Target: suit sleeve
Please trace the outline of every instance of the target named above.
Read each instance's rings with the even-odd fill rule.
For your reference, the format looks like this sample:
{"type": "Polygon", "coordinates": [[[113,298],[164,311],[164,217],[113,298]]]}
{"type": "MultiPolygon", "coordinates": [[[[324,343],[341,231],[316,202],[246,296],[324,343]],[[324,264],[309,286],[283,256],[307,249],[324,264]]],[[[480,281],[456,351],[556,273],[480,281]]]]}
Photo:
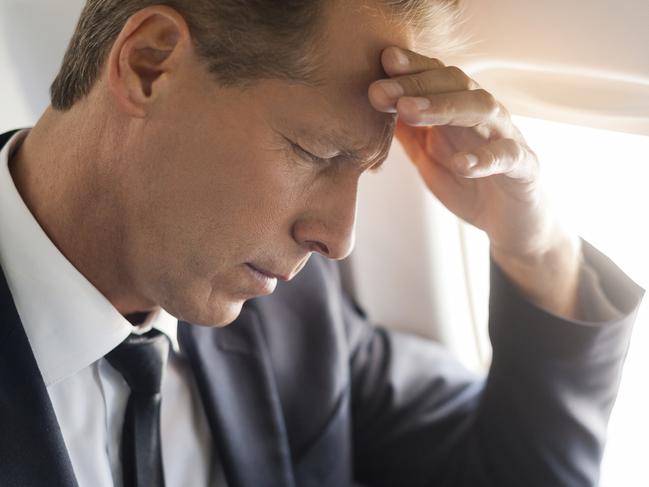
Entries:
{"type": "Polygon", "coordinates": [[[616,395],[635,317],[644,291],[602,254],[584,240],[584,272],[580,289],[580,302],[585,316],[594,321],[567,321],[528,302],[497,265],[491,260],[489,316],[489,333],[493,349],[492,363],[486,378],[470,374],[440,346],[431,341],[369,324],[362,310],[349,298],[345,298],[344,312],[350,343],[350,354],[355,480],[367,486],[574,487],[597,485],[608,420],[616,395]]]}

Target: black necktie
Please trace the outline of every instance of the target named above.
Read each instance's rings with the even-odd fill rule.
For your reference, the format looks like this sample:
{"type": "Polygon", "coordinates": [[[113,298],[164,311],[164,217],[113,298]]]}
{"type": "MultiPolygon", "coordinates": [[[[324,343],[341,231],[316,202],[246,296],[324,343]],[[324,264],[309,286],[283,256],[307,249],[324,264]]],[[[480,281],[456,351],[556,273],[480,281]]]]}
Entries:
{"type": "Polygon", "coordinates": [[[126,409],[121,446],[121,460],[123,471],[124,487],[164,487],[164,479],[161,454],[160,423],[161,382],[169,351],[169,339],[157,330],[153,329],[142,335],[132,334],[117,347],[105,356],[110,364],[121,373],[131,390],[126,409]]]}

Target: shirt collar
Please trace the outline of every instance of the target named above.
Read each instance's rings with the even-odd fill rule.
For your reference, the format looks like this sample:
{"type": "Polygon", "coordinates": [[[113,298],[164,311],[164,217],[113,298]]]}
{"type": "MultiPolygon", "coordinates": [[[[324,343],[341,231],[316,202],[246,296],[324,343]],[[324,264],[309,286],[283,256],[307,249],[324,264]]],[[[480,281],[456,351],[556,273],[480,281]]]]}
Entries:
{"type": "MultiPolygon", "coordinates": [[[[15,304],[46,386],[51,385],[79,371],[102,357],[118,345],[131,333],[137,330],[71,263],[51,241],[27,207],[15,186],[9,170],[9,161],[13,152],[28,134],[29,129],[24,129],[13,136],[0,152],[0,262],[15,304]]],[[[179,351],[176,335],[177,320],[159,308],[147,317],[144,326],[158,328],[170,337],[174,350],[179,351]]]]}

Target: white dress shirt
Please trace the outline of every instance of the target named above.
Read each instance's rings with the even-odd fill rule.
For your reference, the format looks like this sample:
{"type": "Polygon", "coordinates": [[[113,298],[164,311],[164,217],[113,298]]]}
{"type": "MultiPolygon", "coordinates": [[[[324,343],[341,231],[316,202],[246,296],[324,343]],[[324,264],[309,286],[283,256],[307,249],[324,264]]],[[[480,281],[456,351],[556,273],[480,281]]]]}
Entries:
{"type": "Polygon", "coordinates": [[[163,378],[161,397],[161,431],[163,466],[167,487],[225,487],[225,479],[219,463],[201,400],[187,361],[179,351],[176,335],[177,320],[163,310],[150,314],[143,326],[134,327],[66,258],[51,241],[26,206],[15,186],[8,167],[13,152],[30,130],[26,129],[14,135],[0,153],[0,261],[18,312],[51,400],[80,487],[109,487],[122,485],[121,466],[119,459],[121,435],[126,404],[130,390],[121,375],[103,357],[133,332],[140,333],[154,327],[169,335],[172,347],[163,378]]]}

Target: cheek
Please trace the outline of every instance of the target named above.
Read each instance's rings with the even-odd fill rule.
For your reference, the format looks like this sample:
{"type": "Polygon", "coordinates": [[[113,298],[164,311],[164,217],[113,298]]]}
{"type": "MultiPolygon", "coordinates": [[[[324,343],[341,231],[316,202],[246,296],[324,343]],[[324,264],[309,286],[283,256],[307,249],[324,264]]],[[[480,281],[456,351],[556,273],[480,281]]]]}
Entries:
{"type": "Polygon", "coordinates": [[[304,193],[299,180],[288,170],[286,160],[278,157],[271,159],[263,150],[252,154],[246,149],[237,154],[231,152],[203,163],[195,164],[193,171],[187,171],[168,182],[169,192],[175,195],[164,207],[167,222],[173,224],[174,231],[180,231],[186,238],[188,257],[196,261],[191,263],[195,271],[209,263],[213,265],[218,262],[220,268],[248,260],[268,251],[270,247],[285,247],[292,223],[301,211],[301,199],[304,193]]]}
{"type": "Polygon", "coordinates": [[[213,205],[225,214],[220,215],[233,222],[246,234],[251,236],[260,234],[277,232],[279,226],[286,226],[300,211],[304,195],[308,186],[308,178],[314,171],[296,167],[295,162],[287,158],[285,149],[276,147],[264,140],[264,134],[248,134],[250,138],[237,144],[232,142],[227,146],[227,150],[222,152],[219,160],[215,162],[213,185],[205,188],[206,199],[212,198],[213,205]]]}
{"type": "MultiPolygon", "coordinates": [[[[147,237],[140,240],[145,252],[154,245],[161,250],[164,258],[176,260],[181,267],[188,266],[195,273],[209,275],[209,271],[227,268],[275,248],[286,247],[292,224],[302,213],[316,173],[314,168],[289,158],[286,149],[277,145],[267,127],[250,122],[247,129],[232,125],[217,132],[204,130],[198,131],[185,138],[176,138],[159,147],[157,161],[146,169],[147,174],[139,178],[141,189],[137,197],[139,209],[136,224],[147,237]]],[[[220,126],[212,121],[210,126],[220,126]]]]}

